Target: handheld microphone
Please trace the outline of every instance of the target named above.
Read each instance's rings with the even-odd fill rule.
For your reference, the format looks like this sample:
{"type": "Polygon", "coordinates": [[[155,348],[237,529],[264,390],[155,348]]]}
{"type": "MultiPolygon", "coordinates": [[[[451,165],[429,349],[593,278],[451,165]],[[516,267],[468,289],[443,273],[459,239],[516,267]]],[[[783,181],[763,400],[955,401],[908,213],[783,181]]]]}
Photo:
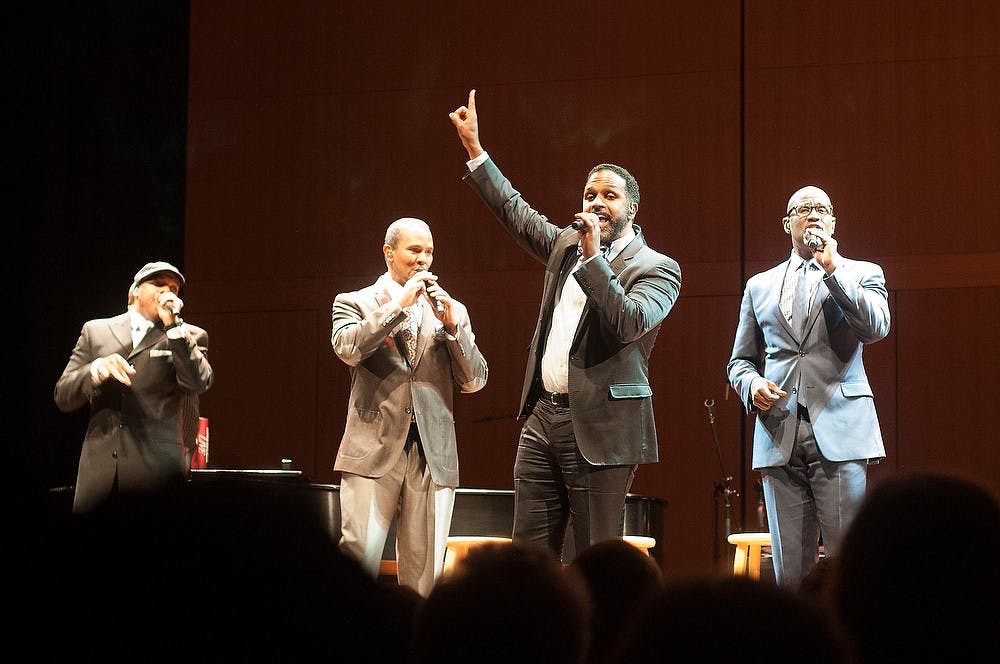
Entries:
{"type": "Polygon", "coordinates": [[[825,247],[825,243],[822,238],[807,229],[804,234],[804,239],[807,246],[811,249],[819,251],[823,250],[825,247]]]}
{"type": "Polygon", "coordinates": [[[160,304],[165,308],[176,318],[180,316],[181,306],[180,300],[172,299],[164,303],[161,298],[160,304]]]}
{"type": "MultiPolygon", "coordinates": [[[[435,309],[438,313],[443,313],[445,309],[443,304],[433,296],[426,291],[426,284],[425,289],[424,293],[433,305],[435,309]]],[[[426,271],[426,268],[418,268],[417,271],[426,271]]]]}
{"type": "Polygon", "coordinates": [[[582,230],[584,227],[584,222],[578,219],[574,219],[570,225],[574,230],[582,230]]]}

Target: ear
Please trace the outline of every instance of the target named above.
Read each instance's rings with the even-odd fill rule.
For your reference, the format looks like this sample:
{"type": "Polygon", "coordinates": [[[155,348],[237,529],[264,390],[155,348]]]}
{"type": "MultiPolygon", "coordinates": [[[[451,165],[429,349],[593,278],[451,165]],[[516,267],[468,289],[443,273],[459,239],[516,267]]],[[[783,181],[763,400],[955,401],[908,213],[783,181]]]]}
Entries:
{"type": "Polygon", "coordinates": [[[638,203],[631,203],[628,215],[629,222],[633,220],[637,213],[638,207],[638,203]]]}
{"type": "Polygon", "coordinates": [[[383,252],[386,259],[391,260],[393,255],[393,248],[386,244],[383,247],[383,252]]]}
{"type": "Polygon", "coordinates": [[[830,221],[829,222],[829,233],[832,237],[833,236],[835,232],[836,221],[836,217],[831,217],[830,221]]]}
{"type": "Polygon", "coordinates": [[[786,216],[787,217],[784,217],[782,221],[784,230],[786,234],[790,234],[791,233],[790,224],[790,218],[786,216]]]}

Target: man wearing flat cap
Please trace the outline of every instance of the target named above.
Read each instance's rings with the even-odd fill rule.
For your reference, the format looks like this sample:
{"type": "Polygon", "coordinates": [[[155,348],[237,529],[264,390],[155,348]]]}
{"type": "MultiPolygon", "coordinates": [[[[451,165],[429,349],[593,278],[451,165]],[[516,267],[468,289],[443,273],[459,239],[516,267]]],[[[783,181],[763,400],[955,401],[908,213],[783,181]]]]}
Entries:
{"type": "Polygon", "coordinates": [[[168,262],[158,261],[145,264],[136,274],[129,289],[127,311],[114,317],[86,321],[67,365],[55,386],[54,398],[60,411],[69,412],[90,404],[90,417],[80,459],[73,506],[74,513],[90,512],[123,494],[151,494],[174,487],[186,479],[197,432],[199,395],[210,387],[214,375],[207,358],[208,332],[181,319],[183,303],[179,295],[185,279],[179,270],[168,262]]]}

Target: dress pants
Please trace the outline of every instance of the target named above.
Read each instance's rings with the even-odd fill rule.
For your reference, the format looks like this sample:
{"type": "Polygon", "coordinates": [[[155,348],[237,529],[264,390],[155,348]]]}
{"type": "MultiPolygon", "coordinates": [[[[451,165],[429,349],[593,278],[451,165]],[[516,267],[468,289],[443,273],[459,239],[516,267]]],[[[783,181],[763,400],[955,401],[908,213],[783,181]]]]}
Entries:
{"type": "Polygon", "coordinates": [[[866,491],[867,460],[833,462],[824,458],[819,450],[806,409],[800,407],[795,441],[789,461],[783,466],[762,468],[764,497],[772,543],[772,556],[777,584],[797,590],[802,579],[812,570],[818,559],[820,534],[826,556],[835,555],[846,531],[857,511],[866,491]]]}
{"type": "Polygon", "coordinates": [[[340,488],[342,538],[339,545],[342,551],[360,561],[368,572],[376,577],[393,516],[397,516],[396,533],[397,582],[414,588],[426,598],[442,571],[455,498],[455,488],[434,484],[424,457],[415,425],[412,425],[407,443],[396,464],[385,476],[375,478],[343,473],[340,488]]]}
{"type": "Polygon", "coordinates": [[[619,538],[623,535],[625,500],[635,474],[636,465],[593,465],[584,458],[577,447],[569,408],[540,399],[522,428],[514,468],[515,506],[513,540],[546,546],[560,556],[568,520],[572,517],[575,553],[579,554],[592,544],[609,539],[619,538]]]}

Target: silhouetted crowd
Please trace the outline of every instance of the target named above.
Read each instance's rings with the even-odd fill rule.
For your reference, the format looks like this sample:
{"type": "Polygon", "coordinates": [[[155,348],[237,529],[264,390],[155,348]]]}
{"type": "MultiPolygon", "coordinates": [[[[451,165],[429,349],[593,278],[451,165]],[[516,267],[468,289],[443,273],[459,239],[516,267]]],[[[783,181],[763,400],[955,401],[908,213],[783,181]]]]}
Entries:
{"type": "Polygon", "coordinates": [[[837,556],[824,558],[796,592],[766,582],[724,575],[667,582],[655,560],[621,539],[598,543],[564,566],[549,551],[505,542],[476,547],[441,578],[427,599],[406,587],[374,579],[339,551],[320,515],[305,513],[289,495],[261,482],[191,483],[156,498],[135,496],[89,515],[70,515],[38,499],[9,509],[4,591],[6,650],[34,661],[207,661],[225,657],[279,661],[359,655],[385,662],[531,662],[589,664],[662,661],[697,662],[726,657],[745,662],[806,661],[814,664],[935,661],[990,662],[1000,650],[1000,568],[993,557],[1000,551],[1000,505],[989,490],[965,479],[924,473],[885,480],[870,491],[837,556]]]}

